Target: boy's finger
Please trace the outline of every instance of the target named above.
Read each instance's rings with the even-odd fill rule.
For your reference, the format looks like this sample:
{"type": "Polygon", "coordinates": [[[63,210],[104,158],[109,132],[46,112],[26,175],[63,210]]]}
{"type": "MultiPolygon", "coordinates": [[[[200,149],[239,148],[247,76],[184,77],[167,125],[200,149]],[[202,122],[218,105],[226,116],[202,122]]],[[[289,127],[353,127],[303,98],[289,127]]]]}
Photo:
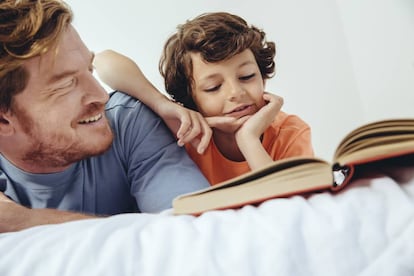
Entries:
{"type": "Polygon", "coordinates": [[[181,123],[176,135],[177,135],[177,138],[180,139],[190,130],[191,130],[192,123],[190,117],[188,116],[181,116],[180,121],[181,123]]]}
{"type": "Polygon", "coordinates": [[[219,127],[225,124],[230,124],[236,121],[238,119],[231,117],[219,116],[215,116],[213,117],[206,117],[206,120],[209,126],[214,128],[215,127],[219,127]]]}
{"type": "Polygon", "coordinates": [[[198,137],[199,139],[198,145],[196,145],[197,152],[200,154],[204,153],[204,152],[208,145],[210,141],[212,135],[212,131],[207,122],[203,121],[202,120],[201,126],[202,130],[201,133],[201,137],[198,137]]]}
{"type": "Polygon", "coordinates": [[[178,139],[178,144],[181,146],[189,142],[193,142],[191,141],[196,138],[202,132],[202,128],[200,125],[200,118],[196,117],[198,113],[191,113],[190,116],[189,124],[184,125],[182,124],[180,135],[178,139]]]}

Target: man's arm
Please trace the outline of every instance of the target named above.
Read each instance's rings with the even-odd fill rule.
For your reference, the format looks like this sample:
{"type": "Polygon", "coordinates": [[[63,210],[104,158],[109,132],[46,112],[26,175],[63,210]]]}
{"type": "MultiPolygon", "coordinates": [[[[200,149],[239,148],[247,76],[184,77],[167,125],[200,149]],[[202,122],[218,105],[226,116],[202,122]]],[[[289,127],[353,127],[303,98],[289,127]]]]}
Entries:
{"type": "Polygon", "coordinates": [[[63,211],[52,209],[30,209],[20,205],[11,200],[2,193],[0,191],[0,233],[19,231],[25,229],[38,225],[55,224],[67,222],[76,220],[97,218],[94,216],[78,213],[63,211]]]}

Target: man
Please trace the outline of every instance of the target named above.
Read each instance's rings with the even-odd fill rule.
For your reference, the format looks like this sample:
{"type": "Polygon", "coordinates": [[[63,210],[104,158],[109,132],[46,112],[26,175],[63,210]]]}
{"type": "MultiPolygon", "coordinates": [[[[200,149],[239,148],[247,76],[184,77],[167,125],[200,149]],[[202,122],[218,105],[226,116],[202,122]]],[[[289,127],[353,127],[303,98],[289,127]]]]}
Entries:
{"type": "MultiPolygon", "coordinates": [[[[171,201],[177,195],[210,186],[186,154],[184,149],[177,146],[174,138],[159,118],[141,103],[118,91],[109,96],[92,75],[93,54],[88,50],[71,24],[72,13],[65,3],[58,0],[7,0],[0,3],[0,186],[5,193],[0,193],[0,232],[16,231],[36,225],[60,222],[128,212],[157,212],[171,207],[171,201]]],[[[187,135],[193,137],[203,132],[199,125],[187,135]]],[[[201,136],[209,136],[207,132],[201,136]]]]}

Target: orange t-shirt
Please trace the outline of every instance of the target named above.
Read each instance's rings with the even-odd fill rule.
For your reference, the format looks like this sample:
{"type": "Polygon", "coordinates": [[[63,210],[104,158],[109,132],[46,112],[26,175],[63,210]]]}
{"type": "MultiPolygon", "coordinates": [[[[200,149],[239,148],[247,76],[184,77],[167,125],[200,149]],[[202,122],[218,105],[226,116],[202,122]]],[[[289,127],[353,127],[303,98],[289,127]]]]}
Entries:
{"type": "MultiPolygon", "coordinates": [[[[300,156],[314,156],[311,140],[310,126],[296,115],[289,115],[280,111],[271,125],[265,131],[263,137],[262,144],[265,149],[273,160],[277,160],[289,157],[300,156]]],[[[250,171],[247,161],[238,162],[230,160],[223,156],[216,146],[212,138],[204,153],[200,155],[191,145],[187,144],[186,147],[188,153],[195,163],[196,163],[211,185],[224,181],[250,171]]]]}

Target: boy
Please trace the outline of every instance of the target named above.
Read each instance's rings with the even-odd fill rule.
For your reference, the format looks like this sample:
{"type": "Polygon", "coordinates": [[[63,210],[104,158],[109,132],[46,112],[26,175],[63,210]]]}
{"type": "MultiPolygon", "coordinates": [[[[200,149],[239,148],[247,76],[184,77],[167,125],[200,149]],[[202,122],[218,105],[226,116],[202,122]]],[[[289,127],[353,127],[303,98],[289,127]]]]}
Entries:
{"type": "MultiPolygon", "coordinates": [[[[212,185],[216,184],[252,170],[256,170],[278,159],[296,156],[313,156],[310,127],[298,117],[280,111],[283,102],[282,98],[264,91],[265,81],[274,75],[275,43],[266,41],[264,32],[253,26],[249,26],[241,17],[223,12],[202,14],[178,27],[178,31],[169,38],[165,44],[159,67],[161,73],[164,78],[166,90],[174,99],[186,107],[200,112],[213,130],[212,139],[202,155],[197,153],[195,149],[186,145],[189,154],[212,185]]],[[[114,67],[113,72],[106,81],[113,89],[120,89],[136,97],[140,98],[131,76],[133,69],[133,62],[113,53],[106,56],[106,63],[114,67]],[[121,77],[130,81],[122,83],[123,87],[117,87],[110,84],[121,77]]]]}

